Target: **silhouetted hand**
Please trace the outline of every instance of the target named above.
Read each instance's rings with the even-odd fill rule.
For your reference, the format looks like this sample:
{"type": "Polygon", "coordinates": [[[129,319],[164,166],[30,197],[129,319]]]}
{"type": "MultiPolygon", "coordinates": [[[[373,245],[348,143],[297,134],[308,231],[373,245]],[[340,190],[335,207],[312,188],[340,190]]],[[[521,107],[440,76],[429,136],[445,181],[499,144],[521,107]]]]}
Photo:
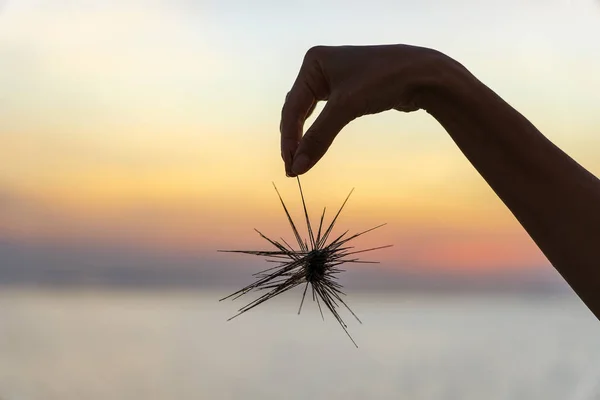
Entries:
{"type": "Polygon", "coordinates": [[[305,173],[320,160],[342,128],[354,119],[367,114],[373,114],[392,109],[403,111],[413,111],[419,109],[418,93],[428,82],[437,78],[436,69],[440,70],[440,66],[446,64],[450,58],[432,49],[403,45],[383,45],[379,46],[342,46],[338,47],[318,46],[309,50],[305,57],[298,76],[286,98],[283,108],[280,128],[281,134],[281,150],[287,176],[294,176],[305,173]],[[303,137],[302,134],[305,120],[309,117],[318,101],[327,100],[326,106],[303,137]]]}
{"type": "Polygon", "coordinates": [[[281,149],[288,177],[307,172],[320,160],[343,127],[355,118],[392,109],[411,112],[422,107],[442,125],[462,152],[518,220],[553,265],[596,316],[600,318],[600,180],[553,144],[528,120],[452,58],[434,50],[404,45],[370,46],[315,47],[307,53],[297,79],[287,97],[282,112],[281,129],[281,149]],[[320,100],[327,100],[326,106],[303,137],[303,123],[320,100]]]}

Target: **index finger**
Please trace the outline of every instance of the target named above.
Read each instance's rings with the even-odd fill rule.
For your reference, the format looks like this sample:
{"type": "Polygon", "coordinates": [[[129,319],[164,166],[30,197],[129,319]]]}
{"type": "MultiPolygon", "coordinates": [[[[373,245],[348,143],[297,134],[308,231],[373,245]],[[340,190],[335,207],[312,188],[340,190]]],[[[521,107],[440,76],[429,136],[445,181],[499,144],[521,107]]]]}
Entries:
{"type": "Polygon", "coordinates": [[[292,88],[287,95],[282,109],[281,116],[280,130],[281,136],[281,154],[285,164],[286,176],[293,176],[291,169],[293,157],[298,147],[299,142],[302,136],[304,122],[316,104],[317,100],[307,84],[302,68],[292,88]]]}

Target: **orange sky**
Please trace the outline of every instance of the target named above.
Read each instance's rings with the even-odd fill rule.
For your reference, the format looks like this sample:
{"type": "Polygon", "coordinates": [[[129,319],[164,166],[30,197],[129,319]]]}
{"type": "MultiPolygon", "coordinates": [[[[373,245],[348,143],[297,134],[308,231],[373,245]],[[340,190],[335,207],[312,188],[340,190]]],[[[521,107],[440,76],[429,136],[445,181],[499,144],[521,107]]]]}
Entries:
{"type": "MultiPolygon", "coordinates": [[[[346,11],[345,20],[333,26],[315,25],[308,30],[302,12],[273,8],[264,13],[247,13],[218,4],[190,9],[178,2],[110,2],[98,9],[81,6],[44,7],[33,1],[10,1],[0,15],[0,58],[4,59],[0,81],[0,160],[0,238],[33,242],[129,243],[148,248],[207,254],[219,249],[261,245],[253,227],[272,235],[291,237],[271,182],[275,182],[300,217],[296,181],[285,178],[279,154],[278,129],[280,107],[306,49],[316,43],[344,44],[408,42],[439,48],[457,58],[528,117],[548,136],[595,174],[600,174],[600,117],[597,112],[600,62],[600,27],[589,14],[598,11],[591,4],[568,7],[557,2],[540,9],[508,2],[501,11],[481,5],[461,11],[451,7],[430,13],[425,6],[411,4],[410,13],[398,5],[379,16],[396,13],[396,18],[381,17],[358,37],[354,27],[362,13],[346,11]],[[451,13],[458,24],[446,25],[443,13],[451,13]],[[494,24],[472,23],[496,15],[494,24]],[[281,17],[287,14],[295,16],[282,25],[281,17]]],[[[364,246],[393,243],[394,247],[373,255],[388,267],[480,271],[508,268],[537,268],[548,265],[544,257],[443,131],[426,113],[388,113],[355,121],[336,140],[329,154],[303,179],[313,219],[322,206],[335,209],[353,186],[357,188],[339,225],[357,231],[386,221],[388,225],[359,242],[364,246]]],[[[319,21],[335,14],[335,7],[325,1],[319,21]]]]}

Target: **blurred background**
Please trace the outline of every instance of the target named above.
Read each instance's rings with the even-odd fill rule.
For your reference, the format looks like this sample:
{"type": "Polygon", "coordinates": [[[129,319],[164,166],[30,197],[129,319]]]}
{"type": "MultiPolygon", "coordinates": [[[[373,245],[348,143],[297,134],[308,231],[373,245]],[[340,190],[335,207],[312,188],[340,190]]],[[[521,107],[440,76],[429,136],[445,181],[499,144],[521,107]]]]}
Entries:
{"type": "Polygon", "coordinates": [[[0,399],[335,399],[600,399],[600,324],[560,277],[440,126],[425,112],[406,114],[391,112],[354,121],[344,129],[324,159],[302,179],[310,213],[315,220],[325,205],[332,216],[352,187],[356,189],[338,223],[337,231],[360,231],[385,222],[389,224],[357,240],[357,246],[395,245],[369,256],[381,264],[351,265],[340,279],[363,326],[344,315],[359,349],[355,348],[330,314],[322,321],[315,303],[308,302],[298,317],[301,288],[280,297],[231,322],[225,322],[246,300],[218,303],[218,299],[252,282],[251,274],[266,266],[261,258],[216,252],[220,249],[268,249],[253,227],[272,237],[293,238],[271,182],[276,182],[294,217],[300,222],[301,204],[295,180],[286,178],[279,154],[279,112],[307,49],[314,45],[406,43],[436,48],[456,59],[532,121],[551,140],[596,175],[600,175],[600,117],[598,113],[600,85],[600,4],[592,0],[508,1],[306,1],[302,2],[169,0],[75,1],[3,0],[0,9],[0,399]]]}

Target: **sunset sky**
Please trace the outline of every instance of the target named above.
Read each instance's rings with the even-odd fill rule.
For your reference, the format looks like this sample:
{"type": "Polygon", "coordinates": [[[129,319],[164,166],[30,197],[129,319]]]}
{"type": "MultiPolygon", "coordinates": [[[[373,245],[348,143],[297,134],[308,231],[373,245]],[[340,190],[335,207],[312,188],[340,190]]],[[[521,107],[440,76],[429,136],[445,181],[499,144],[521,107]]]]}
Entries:
{"type": "MultiPolygon", "coordinates": [[[[296,181],[285,177],[279,153],[279,117],[283,100],[296,75],[305,51],[313,45],[406,43],[436,48],[455,58],[532,121],[550,139],[597,176],[600,172],[600,3],[592,0],[482,1],[322,1],[288,2],[271,0],[245,1],[57,1],[3,0],[0,9],[0,240],[10,244],[80,246],[104,249],[128,246],[140,251],[186,254],[214,259],[216,249],[259,247],[263,244],[252,228],[274,236],[292,237],[270,181],[276,183],[296,216],[301,217],[296,181]]],[[[339,222],[341,229],[362,230],[386,221],[388,225],[364,238],[359,245],[395,244],[371,257],[383,261],[382,268],[479,273],[503,270],[548,272],[550,264],[437,123],[424,112],[406,114],[391,112],[361,119],[346,127],[323,160],[302,179],[311,214],[315,220],[324,205],[332,214],[353,186],[356,190],[339,222]]],[[[222,255],[219,260],[241,264],[240,256],[222,255]]]]}

